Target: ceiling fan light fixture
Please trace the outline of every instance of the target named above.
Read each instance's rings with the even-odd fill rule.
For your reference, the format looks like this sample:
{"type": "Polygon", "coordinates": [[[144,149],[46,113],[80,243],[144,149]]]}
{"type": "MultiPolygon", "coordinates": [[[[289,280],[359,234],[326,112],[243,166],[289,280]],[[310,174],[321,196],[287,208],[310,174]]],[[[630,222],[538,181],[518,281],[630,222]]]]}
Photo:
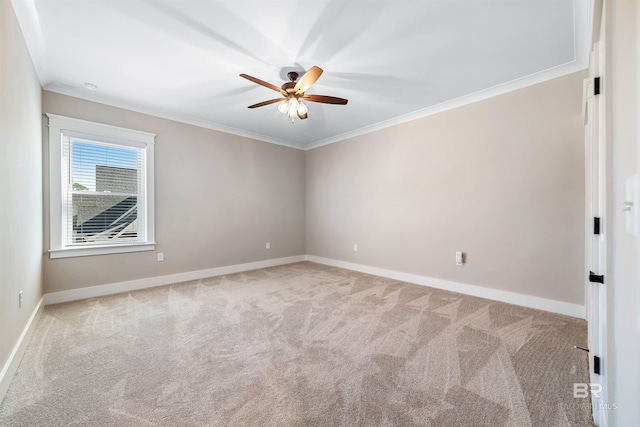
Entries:
{"type": "Polygon", "coordinates": [[[279,104],[278,109],[282,114],[288,115],[289,107],[288,103],[288,99],[285,99],[279,104]]]}
{"type": "Polygon", "coordinates": [[[303,116],[308,113],[308,109],[306,106],[302,101],[298,100],[297,115],[302,116],[303,116]]]}
{"type": "Polygon", "coordinates": [[[288,112],[288,116],[292,118],[296,117],[297,116],[298,108],[300,103],[299,102],[295,97],[291,97],[290,99],[289,97],[288,107],[289,105],[288,112]]]}

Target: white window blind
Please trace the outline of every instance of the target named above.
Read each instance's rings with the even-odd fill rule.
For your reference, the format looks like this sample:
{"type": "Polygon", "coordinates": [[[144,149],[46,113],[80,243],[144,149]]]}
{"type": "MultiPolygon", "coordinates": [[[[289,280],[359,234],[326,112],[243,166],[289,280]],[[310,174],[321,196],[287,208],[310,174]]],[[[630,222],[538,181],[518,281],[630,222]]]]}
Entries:
{"type": "Polygon", "coordinates": [[[62,132],[63,182],[65,187],[63,191],[63,236],[65,246],[146,242],[145,211],[146,204],[145,195],[145,149],[76,137],[75,132],[62,132]]]}

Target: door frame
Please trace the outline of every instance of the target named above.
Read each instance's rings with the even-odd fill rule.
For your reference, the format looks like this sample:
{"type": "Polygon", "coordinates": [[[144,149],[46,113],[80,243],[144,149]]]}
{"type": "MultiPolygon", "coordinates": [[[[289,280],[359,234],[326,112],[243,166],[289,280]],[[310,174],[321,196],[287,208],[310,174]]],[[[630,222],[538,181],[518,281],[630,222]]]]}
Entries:
{"type": "MultiPolygon", "coordinates": [[[[608,394],[605,365],[604,361],[607,360],[607,290],[607,247],[606,212],[607,204],[606,167],[607,161],[605,115],[605,106],[604,97],[594,93],[595,77],[600,78],[600,82],[604,79],[604,44],[601,40],[594,42],[590,57],[589,77],[584,80],[584,92],[583,111],[585,122],[585,269],[585,304],[588,329],[589,365],[590,383],[599,385],[599,394],[592,388],[591,400],[595,425],[601,427],[607,426],[606,405],[608,394]],[[598,275],[605,277],[604,284],[594,283],[589,280],[589,270],[598,275]],[[600,218],[600,234],[594,234],[594,221],[596,217],[600,218]],[[600,374],[594,374],[595,356],[600,358],[600,374]]],[[[600,83],[600,91],[604,88],[600,83]]]]}

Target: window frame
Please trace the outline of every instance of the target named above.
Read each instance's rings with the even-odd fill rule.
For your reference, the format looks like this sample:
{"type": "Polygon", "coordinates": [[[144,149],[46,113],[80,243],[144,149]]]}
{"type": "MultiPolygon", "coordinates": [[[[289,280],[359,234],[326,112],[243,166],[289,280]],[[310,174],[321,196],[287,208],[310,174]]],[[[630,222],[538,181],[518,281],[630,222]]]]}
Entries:
{"type": "Polygon", "coordinates": [[[155,250],[154,180],[154,150],[156,134],[83,120],[47,113],[49,124],[49,226],[50,242],[49,255],[51,259],[60,258],[134,252],[155,250]],[[138,242],[124,241],[116,243],[101,243],[93,245],[67,245],[63,236],[64,224],[64,205],[63,192],[67,186],[63,184],[62,166],[65,162],[62,149],[62,136],[64,131],[77,134],[83,134],[88,138],[100,142],[122,146],[127,148],[144,146],[146,163],[144,192],[146,201],[145,242],[138,242]]]}

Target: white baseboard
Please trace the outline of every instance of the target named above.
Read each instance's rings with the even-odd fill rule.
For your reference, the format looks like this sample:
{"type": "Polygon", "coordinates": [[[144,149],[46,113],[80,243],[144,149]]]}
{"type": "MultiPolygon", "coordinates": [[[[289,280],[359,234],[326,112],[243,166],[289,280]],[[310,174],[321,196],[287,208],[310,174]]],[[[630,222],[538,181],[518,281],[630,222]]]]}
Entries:
{"type": "Polygon", "coordinates": [[[205,278],[282,265],[303,261],[305,260],[305,255],[299,255],[288,257],[254,262],[220,267],[161,276],[152,277],[134,280],[101,285],[49,293],[44,295],[46,305],[60,303],[107,295],[160,286],[192,280],[197,280],[205,278]]]}
{"type": "Polygon", "coordinates": [[[318,263],[352,270],[402,281],[460,293],[489,299],[584,319],[586,315],[585,307],[581,305],[479,286],[461,283],[414,274],[385,269],[311,255],[300,255],[289,257],[253,262],[174,274],[140,279],[44,294],[44,304],[54,304],[95,297],[102,296],[199,279],[288,264],[306,260],[318,263]]]}
{"type": "Polygon", "coordinates": [[[310,255],[306,255],[305,259],[309,261],[384,277],[402,281],[469,295],[551,312],[565,315],[582,319],[586,318],[585,306],[581,305],[501,290],[466,284],[440,279],[408,273],[374,267],[310,255]]]}
{"type": "Polygon", "coordinates": [[[44,308],[44,297],[42,297],[37,304],[15,345],[8,359],[0,372],[0,401],[1,403],[9,387],[11,381],[21,361],[36,325],[44,308]]]}

